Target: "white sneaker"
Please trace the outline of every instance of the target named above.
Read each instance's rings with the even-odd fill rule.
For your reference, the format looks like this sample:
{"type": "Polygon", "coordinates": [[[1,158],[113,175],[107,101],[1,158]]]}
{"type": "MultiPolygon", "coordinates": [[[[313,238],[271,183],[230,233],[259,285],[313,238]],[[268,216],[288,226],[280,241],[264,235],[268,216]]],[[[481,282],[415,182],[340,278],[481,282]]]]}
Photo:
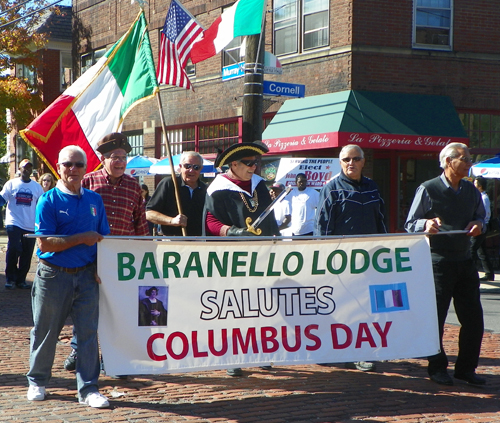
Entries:
{"type": "Polygon", "coordinates": [[[88,405],[89,406],[93,408],[105,408],[109,407],[109,403],[108,399],[104,396],[97,392],[93,392],[89,394],[88,394],[85,399],[81,399],[80,398],[79,403],[88,405]]]}
{"type": "Polygon", "coordinates": [[[27,394],[27,399],[30,401],[43,401],[45,398],[46,390],[44,386],[29,385],[29,388],[27,394]]]}

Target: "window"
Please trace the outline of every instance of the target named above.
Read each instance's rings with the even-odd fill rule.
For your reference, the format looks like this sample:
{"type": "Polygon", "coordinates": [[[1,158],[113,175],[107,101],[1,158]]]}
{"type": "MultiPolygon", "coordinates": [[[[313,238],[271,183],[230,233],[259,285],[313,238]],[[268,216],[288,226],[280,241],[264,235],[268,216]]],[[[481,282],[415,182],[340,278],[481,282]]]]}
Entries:
{"type": "Polygon", "coordinates": [[[106,52],[105,48],[97,50],[96,50],[92,52],[84,54],[81,57],[81,74],[82,74],[98,61],[106,52]]]}
{"type": "Polygon", "coordinates": [[[23,79],[29,84],[34,87],[37,81],[37,75],[35,69],[27,66],[23,64],[16,64],[16,77],[22,79],[23,79]]]}
{"type": "Polygon", "coordinates": [[[243,60],[240,56],[241,49],[244,37],[238,36],[231,41],[225,48],[222,55],[223,63],[222,65],[223,67],[238,63],[243,60]]]}
{"type": "Polygon", "coordinates": [[[473,113],[465,113],[459,115],[464,127],[468,134],[470,139],[470,148],[477,148],[500,149],[500,115],[483,114],[473,113]]]}
{"type": "MultiPolygon", "coordinates": [[[[171,154],[176,155],[181,153],[184,151],[195,151],[195,129],[196,128],[192,127],[185,128],[172,130],[167,131],[168,140],[170,145],[171,154]]],[[[161,157],[167,157],[167,150],[165,144],[162,145],[161,157]]]]}
{"type": "Polygon", "coordinates": [[[131,152],[128,153],[128,156],[133,157],[137,155],[143,155],[143,135],[144,134],[135,132],[136,133],[125,133],[126,136],[128,141],[132,148],[131,152]]]}
{"type": "Polygon", "coordinates": [[[414,22],[413,47],[420,48],[443,50],[451,50],[452,46],[452,14],[453,0],[414,0],[414,22]]]}
{"type": "Polygon", "coordinates": [[[287,54],[298,53],[326,46],[329,44],[329,0],[275,0],[274,5],[273,32],[274,32],[274,54],[278,56],[287,54]]]}
{"type": "Polygon", "coordinates": [[[71,52],[61,52],[61,91],[63,91],[67,88],[73,83],[73,79],[72,60],[71,52]]]}

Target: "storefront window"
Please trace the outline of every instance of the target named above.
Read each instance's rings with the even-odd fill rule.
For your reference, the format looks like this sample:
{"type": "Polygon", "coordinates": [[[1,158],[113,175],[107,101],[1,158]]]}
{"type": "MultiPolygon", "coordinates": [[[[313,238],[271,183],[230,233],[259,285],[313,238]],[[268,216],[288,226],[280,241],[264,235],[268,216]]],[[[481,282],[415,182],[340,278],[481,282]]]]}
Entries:
{"type": "Polygon", "coordinates": [[[480,148],[491,149],[500,148],[500,115],[472,113],[461,113],[459,116],[465,129],[468,134],[470,141],[470,148],[480,148]]]}

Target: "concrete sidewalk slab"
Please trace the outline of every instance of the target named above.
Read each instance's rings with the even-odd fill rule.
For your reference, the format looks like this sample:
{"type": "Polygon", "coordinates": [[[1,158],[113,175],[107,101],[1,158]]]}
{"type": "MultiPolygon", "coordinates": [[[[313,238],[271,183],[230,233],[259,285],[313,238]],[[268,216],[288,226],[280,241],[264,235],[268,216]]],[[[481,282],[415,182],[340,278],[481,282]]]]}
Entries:
{"type": "MultiPolygon", "coordinates": [[[[0,423],[45,421],[58,422],[131,422],[137,423],[170,422],[213,423],[218,422],[265,423],[280,422],[406,422],[500,422],[500,334],[485,333],[478,373],[487,378],[487,386],[479,388],[458,381],[451,387],[441,386],[429,381],[426,374],[426,359],[399,360],[377,363],[377,373],[366,373],[344,369],[343,365],[324,367],[317,365],[275,366],[270,372],[257,368],[244,369],[244,376],[240,378],[228,377],[224,371],[209,371],[169,375],[139,376],[121,380],[103,376],[100,380],[101,392],[110,398],[111,409],[97,410],[77,404],[75,374],[62,369],[63,362],[70,350],[71,325],[69,321],[63,329],[57,346],[52,379],[47,389],[48,397],[46,401],[29,403],[26,399],[27,383],[25,376],[28,369],[29,351],[29,332],[32,326],[30,292],[26,290],[4,291],[5,276],[0,274],[0,423]]],[[[458,326],[446,325],[445,346],[452,362],[455,358],[458,339],[458,326]]],[[[33,281],[35,265],[34,261],[28,280],[33,281]]],[[[0,261],[6,260],[4,254],[0,253],[0,261]]]]}

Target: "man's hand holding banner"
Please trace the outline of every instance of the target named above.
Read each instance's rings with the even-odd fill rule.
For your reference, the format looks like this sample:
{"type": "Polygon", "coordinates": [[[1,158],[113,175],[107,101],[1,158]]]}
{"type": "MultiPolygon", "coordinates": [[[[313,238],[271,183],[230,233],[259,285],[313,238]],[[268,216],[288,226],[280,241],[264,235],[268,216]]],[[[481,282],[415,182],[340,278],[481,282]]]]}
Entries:
{"type": "Polygon", "coordinates": [[[434,355],[439,349],[435,293],[429,249],[425,235],[393,235],[319,240],[234,242],[136,241],[105,239],[99,244],[98,271],[101,280],[99,336],[107,374],[152,374],[266,365],[389,360],[434,355]]]}

